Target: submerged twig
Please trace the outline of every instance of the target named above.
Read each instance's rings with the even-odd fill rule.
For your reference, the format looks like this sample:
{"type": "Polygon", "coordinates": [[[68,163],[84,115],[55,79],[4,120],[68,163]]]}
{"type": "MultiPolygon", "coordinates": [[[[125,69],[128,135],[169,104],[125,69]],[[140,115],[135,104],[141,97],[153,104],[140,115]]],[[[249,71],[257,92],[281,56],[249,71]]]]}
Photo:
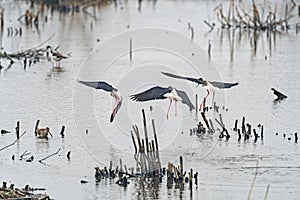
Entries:
{"type": "Polygon", "coordinates": [[[60,147],[55,153],[51,154],[48,156],[44,158],[39,160],[40,163],[42,163],[42,161],[43,161],[57,154],[58,154],[61,149],[60,147]]]}
{"type": "Polygon", "coordinates": [[[13,145],[18,141],[19,141],[19,139],[27,132],[25,131],[18,137],[20,138],[18,138],[12,143],[0,149],[0,151],[1,151],[13,145]]]}
{"type": "Polygon", "coordinates": [[[259,160],[257,160],[255,173],[253,179],[252,184],[251,184],[247,199],[250,200],[251,199],[251,195],[255,182],[258,172],[259,162],[259,160]]]}

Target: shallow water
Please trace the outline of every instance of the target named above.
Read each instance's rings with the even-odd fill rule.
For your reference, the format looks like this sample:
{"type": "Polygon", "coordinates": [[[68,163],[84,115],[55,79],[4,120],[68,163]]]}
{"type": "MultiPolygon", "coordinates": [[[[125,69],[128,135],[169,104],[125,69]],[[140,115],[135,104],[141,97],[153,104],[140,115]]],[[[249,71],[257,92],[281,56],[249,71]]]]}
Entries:
{"type": "MultiPolygon", "coordinates": [[[[266,33],[259,33],[256,54],[253,49],[253,32],[233,30],[221,30],[218,23],[215,29],[210,34],[203,20],[217,21],[213,18],[213,9],[220,3],[207,1],[173,1],[157,1],[156,7],[149,1],[143,3],[139,13],[136,1],[125,1],[116,8],[112,4],[96,9],[96,19],[82,13],[66,14],[48,13],[48,22],[41,22],[38,32],[34,27],[26,28],[16,20],[30,6],[22,2],[1,1],[1,6],[5,8],[5,29],[0,42],[5,51],[12,52],[36,46],[55,34],[46,44],[60,47],[59,51],[65,54],[71,53],[70,58],[62,61],[63,72],[52,71],[50,62],[40,62],[24,70],[22,63],[16,63],[8,70],[2,69],[0,78],[1,128],[13,131],[17,121],[21,121],[21,132],[28,131],[15,145],[0,152],[0,181],[14,182],[18,188],[29,184],[34,187],[45,187],[49,195],[55,199],[64,199],[70,196],[74,199],[121,199],[144,198],[175,199],[179,198],[212,199],[247,199],[254,174],[257,161],[259,160],[259,168],[252,194],[252,199],[264,198],[267,185],[270,185],[268,199],[297,199],[300,193],[299,180],[300,169],[299,144],[295,143],[293,134],[299,130],[300,126],[298,122],[300,112],[299,93],[299,61],[298,51],[300,40],[294,29],[286,32],[276,34],[276,40],[269,42],[266,33]],[[227,141],[218,139],[218,134],[200,137],[190,136],[189,129],[195,127],[201,116],[196,116],[195,112],[189,112],[187,106],[178,103],[178,116],[174,117],[174,104],[171,108],[169,120],[165,118],[168,101],[158,101],[146,103],[136,103],[129,100],[129,94],[137,93],[155,85],[167,86],[171,85],[186,91],[194,103],[196,92],[201,98],[206,94],[205,90],[185,81],[172,79],[161,75],[160,70],[195,77],[201,76],[210,80],[237,81],[239,86],[216,94],[216,100],[219,105],[225,105],[227,112],[220,108],[227,128],[232,129],[235,120],[246,116],[246,121],[256,126],[260,123],[264,125],[264,140],[254,143],[252,138],[247,142],[238,142],[235,133],[230,129],[231,138],[227,141]],[[178,163],[179,156],[183,154],[185,170],[192,168],[199,173],[199,186],[190,193],[187,184],[183,191],[173,188],[167,188],[165,181],[155,188],[133,180],[126,189],[118,186],[111,180],[106,180],[96,183],[94,179],[94,167],[108,165],[111,159],[117,165],[121,157],[126,166],[135,166],[133,156],[134,150],[130,135],[130,127],[136,123],[142,131],[141,108],[145,109],[149,125],[151,118],[155,120],[161,152],[162,165],[168,162],[178,163]],[[114,122],[110,125],[109,118],[113,101],[107,93],[93,90],[77,83],[76,79],[91,80],[103,79],[118,88],[123,93],[123,105],[114,122]],[[34,127],[37,119],[41,119],[40,126],[49,126],[54,137],[46,141],[34,138],[34,127]],[[36,159],[30,163],[11,159],[12,155],[20,156],[27,149],[36,159]],[[273,103],[272,87],[284,92],[289,98],[279,103],[273,103]],[[23,27],[23,36],[7,36],[7,27],[23,27]],[[60,148],[60,153],[40,164],[38,160],[56,151],[60,148]],[[133,42],[133,59],[130,63],[128,52],[130,38],[133,42]],[[190,41],[189,21],[195,29],[194,42],[190,41]],[[211,61],[207,56],[208,39],[212,45],[211,61]],[[65,138],[61,138],[59,134],[62,125],[66,126],[65,138]],[[71,151],[71,160],[67,161],[66,154],[71,151]],[[80,184],[81,179],[89,180],[88,184],[80,184]],[[153,106],[153,112],[149,111],[149,105],[153,106]],[[231,47],[235,47],[231,56],[231,47]],[[284,133],[288,136],[283,138],[284,133]]],[[[15,140],[15,133],[0,135],[0,148],[15,140]]],[[[217,118],[219,114],[209,111],[208,117],[217,118]]],[[[300,21],[297,15],[293,20],[300,21]]],[[[207,103],[212,102],[209,96],[207,103]]],[[[2,62],[5,67],[8,63],[2,62]]]]}

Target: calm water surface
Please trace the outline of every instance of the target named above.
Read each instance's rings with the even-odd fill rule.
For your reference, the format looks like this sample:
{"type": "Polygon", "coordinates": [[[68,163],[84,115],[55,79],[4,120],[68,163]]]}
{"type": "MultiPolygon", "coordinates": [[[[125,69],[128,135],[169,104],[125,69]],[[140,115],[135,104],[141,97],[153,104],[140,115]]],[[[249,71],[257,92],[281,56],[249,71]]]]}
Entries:
{"type": "MultiPolygon", "coordinates": [[[[96,9],[96,18],[80,13],[59,14],[47,12],[48,22],[40,21],[39,30],[27,28],[16,20],[30,6],[20,1],[1,1],[1,6],[5,8],[5,27],[1,39],[1,45],[7,53],[37,46],[55,34],[46,44],[59,47],[59,52],[72,55],[66,60],[62,61],[63,72],[52,71],[50,62],[41,62],[24,70],[22,63],[16,63],[8,70],[2,69],[0,76],[1,128],[13,131],[17,121],[21,121],[21,132],[28,131],[14,146],[0,152],[0,181],[4,180],[19,187],[29,184],[35,187],[45,187],[49,195],[55,199],[106,199],[136,199],[140,198],[177,199],[246,199],[255,173],[255,166],[259,159],[259,167],[251,198],[260,199],[264,198],[267,185],[270,185],[268,199],[298,199],[300,192],[300,173],[299,144],[295,143],[293,134],[300,130],[299,117],[300,112],[299,93],[300,82],[299,53],[300,40],[294,29],[273,35],[270,43],[266,33],[258,33],[257,52],[254,51],[253,42],[254,32],[220,29],[218,24],[210,34],[203,20],[216,21],[212,11],[220,2],[200,1],[169,1],[157,1],[155,9],[151,1],[144,1],[140,13],[137,9],[138,5],[135,1],[125,1],[116,8],[111,4],[96,9]],[[155,119],[161,151],[160,155],[164,166],[169,162],[178,163],[179,156],[183,154],[185,170],[192,168],[199,173],[199,186],[190,193],[187,186],[182,190],[166,187],[165,180],[157,187],[133,180],[126,189],[115,184],[113,180],[104,180],[96,184],[94,177],[94,166],[104,167],[111,160],[117,165],[121,157],[126,166],[135,166],[133,155],[134,150],[130,136],[131,125],[136,124],[142,129],[141,109],[145,109],[149,125],[151,119],[155,119]],[[220,109],[227,127],[230,131],[231,137],[228,141],[218,139],[218,134],[200,137],[189,135],[189,129],[195,127],[201,117],[189,111],[185,105],[178,104],[178,116],[174,117],[174,106],[171,107],[169,121],[164,118],[168,105],[168,100],[145,103],[134,103],[128,98],[129,94],[137,93],[155,85],[167,86],[171,85],[185,90],[194,103],[196,93],[202,98],[207,92],[203,89],[184,81],[163,77],[159,71],[167,71],[194,77],[202,76],[210,80],[239,81],[239,87],[216,94],[216,100],[219,105],[225,105],[228,111],[220,109]],[[106,93],[96,91],[78,84],[76,79],[91,80],[104,79],[119,89],[123,95],[123,105],[114,122],[110,125],[109,118],[113,101],[106,93]],[[238,142],[232,129],[235,120],[243,117],[255,127],[260,123],[264,125],[265,134],[264,141],[253,142],[253,138],[248,142],[238,142]],[[34,127],[37,119],[41,119],[40,126],[49,126],[54,137],[46,141],[34,138],[34,127]],[[271,86],[284,92],[289,98],[279,103],[273,103],[274,97],[271,91],[271,86]],[[11,155],[19,156],[26,150],[36,158],[31,164],[17,159],[12,162],[11,155]],[[23,27],[23,36],[7,36],[7,27],[23,27]],[[61,147],[61,153],[40,164],[37,160],[57,151],[61,147]],[[128,50],[130,37],[133,41],[133,61],[129,62],[128,50]],[[191,33],[188,29],[188,22],[194,27],[195,36],[194,41],[189,40],[191,33]],[[209,39],[212,45],[211,61],[208,59],[207,50],[209,39]],[[59,134],[62,125],[66,126],[65,138],[61,138],[59,134]],[[71,151],[71,161],[66,159],[67,151],[71,151]],[[81,179],[89,180],[88,184],[80,184],[81,179]],[[148,110],[151,104],[153,111],[148,110]],[[283,138],[284,132],[288,137],[283,138]]],[[[15,133],[0,135],[0,148],[15,140],[15,133]]],[[[219,114],[209,111],[208,118],[217,118],[219,114]]],[[[7,66],[6,61],[1,61],[2,66],[7,66]]],[[[224,5],[227,10],[227,1],[223,1],[224,5]]],[[[292,20],[299,21],[297,16],[292,20]]],[[[88,9],[93,14],[93,8],[88,9]]]]}

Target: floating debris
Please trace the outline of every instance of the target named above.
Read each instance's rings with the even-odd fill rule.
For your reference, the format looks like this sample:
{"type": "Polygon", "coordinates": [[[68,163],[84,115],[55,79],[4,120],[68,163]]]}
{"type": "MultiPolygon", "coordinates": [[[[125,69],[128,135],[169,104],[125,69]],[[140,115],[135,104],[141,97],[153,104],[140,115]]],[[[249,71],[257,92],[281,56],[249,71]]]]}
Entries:
{"type": "Polygon", "coordinates": [[[33,200],[50,200],[50,196],[46,194],[35,194],[34,190],[35,191],[43,191],[46,189],[44,188],[32,188],[28,185],[24,186],[26,187],[22,189],[20,188],[14,188],[14,184],[11,184],[9,188],[7,187],[7,183],[3,181],[2,187],[0,187],[0,199],[24,199],[33,200]]]}
{"type": "Polygon", "coordinates": [[[87,181],[82,179],[80,182],[80,183],[85,184],[89,182],[87,181]]]}
{"type": "Polygon", "coordinates": [[[3,129],[1,130],[1,134],[5,134],[10,133],[10,131],[3,129]]]}
{"type": "Polygon", "coordinates": [[[277,90],[273,88],[270,89],[273,90],[274,95],[278,96],[277,97],[274,101],[279,101],[284,99],[288,97],[287,96],[277,90]]]}

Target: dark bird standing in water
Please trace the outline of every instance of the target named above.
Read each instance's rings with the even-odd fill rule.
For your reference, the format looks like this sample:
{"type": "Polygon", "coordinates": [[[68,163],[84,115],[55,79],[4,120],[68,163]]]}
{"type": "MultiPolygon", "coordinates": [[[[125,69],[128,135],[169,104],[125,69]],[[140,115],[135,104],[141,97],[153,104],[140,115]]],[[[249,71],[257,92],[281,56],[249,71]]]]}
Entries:
{"type": "Polygon", "coordinates": [[[53,51],[51,46],[47,46],[46,49],[50,51],[50,55],[51,61],[52,59],[54,63],[55,63],[57,64],[52,67],[55,67],[60,68],[60,62],[62,59],[66,59],[67,57],[61,54],[60,52],[56,51],[55,52],[53,51]]]}

